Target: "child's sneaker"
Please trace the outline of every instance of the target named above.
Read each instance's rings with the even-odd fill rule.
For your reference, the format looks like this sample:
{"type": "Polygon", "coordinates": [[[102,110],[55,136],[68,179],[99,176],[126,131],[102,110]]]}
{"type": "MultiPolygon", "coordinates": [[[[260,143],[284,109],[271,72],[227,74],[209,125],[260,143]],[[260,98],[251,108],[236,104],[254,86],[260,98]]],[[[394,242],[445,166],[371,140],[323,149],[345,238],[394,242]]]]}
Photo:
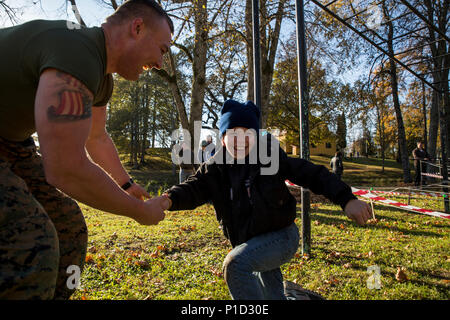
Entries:
{"type": "Polygon", "coordinates": [[[320,295],[312,291],[307,290],[296,284],[292,282],[288,281],[283,281],[285,296],[286,296],[288,300],[326,300],[320,295]]]}

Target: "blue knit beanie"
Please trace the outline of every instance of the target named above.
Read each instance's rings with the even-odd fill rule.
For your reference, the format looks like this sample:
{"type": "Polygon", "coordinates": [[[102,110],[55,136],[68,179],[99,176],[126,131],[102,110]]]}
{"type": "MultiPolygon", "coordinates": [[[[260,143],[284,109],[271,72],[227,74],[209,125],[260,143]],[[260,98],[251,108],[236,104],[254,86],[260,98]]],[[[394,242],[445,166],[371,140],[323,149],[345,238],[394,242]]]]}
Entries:
{"type": "Polygon", "coordinates": [[[243,104],[231,99],[226,101],[222,107],[221,112],[221,116],[219,122],[219,127],[220,135],[223,136],[226,132],[227,129],[231,129],[235,127],[240,127],[251,128],[257,131],[259,130],[260,109],[251,101],[248,101],[244,104],[243,104]]]}

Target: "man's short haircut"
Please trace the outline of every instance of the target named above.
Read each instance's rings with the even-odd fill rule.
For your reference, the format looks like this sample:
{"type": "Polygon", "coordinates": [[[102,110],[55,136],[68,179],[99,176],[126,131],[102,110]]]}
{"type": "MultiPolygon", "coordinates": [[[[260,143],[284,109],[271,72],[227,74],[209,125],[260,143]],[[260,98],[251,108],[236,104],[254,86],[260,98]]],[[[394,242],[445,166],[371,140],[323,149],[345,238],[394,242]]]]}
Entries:
{"type": "Polygon", "coordinates": [[[174,32],[174,26],[172,21],[165,10],[154,0],[128,0],[121,4],[117,9],[112,15],[106,18],[106,21],[115,24],[119,24],[127,20],[127,19],[140,17],[144,19],[144,23],[148,20],[148,16],[145,15],[146,10],[150,9],[157,17],[165,18],[169,25],[172,35],[174,32]]]}

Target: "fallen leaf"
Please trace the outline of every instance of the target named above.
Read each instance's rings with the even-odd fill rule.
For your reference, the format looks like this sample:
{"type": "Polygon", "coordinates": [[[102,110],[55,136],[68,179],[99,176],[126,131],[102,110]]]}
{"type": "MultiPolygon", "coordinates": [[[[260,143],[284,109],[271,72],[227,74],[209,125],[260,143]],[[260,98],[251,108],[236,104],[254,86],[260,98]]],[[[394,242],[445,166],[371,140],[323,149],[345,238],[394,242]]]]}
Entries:
{"type": "Polygon", "coordinates": [[[93,256],[88,254],[87,256],[86,254],[85,263],[94,263],[94,259],[93,256]]]}
{"type": "Polygon", "coordinates": [[[106,258],[106,256],[102,254],[101,254],[97,256],[97,259],[100,260],[105,260],[106,258]]]}
{"type": "Polygon", "coordinates": [[[92,253],[96,253],[97,252],[97,248],[94,246],[92,246],[88,248],[88,252],[92,253]]]}
{"type": "Polygon", "coordinates": [[[147,268],[149,267],[149,263],[145,260],[137,260],[139,261],[135,261],[135,265],[136,265],[142,268],[147,268]]]}
{"type": "Polygon", "coordinates": [[[333,251],[328,255],[332,258],[334,257],[338,258],[342,255],[341,254],[340,252],[333,251]]]}
{"type": "Polygon", "coordinates": [[[334,286],[338,284],[339,282],[340,281],[334,278],[329,279],[331,280],[325,280],[324,283],[331,285],[329,286],[334,286]]]}
{"type": "Polygon", "coordinates": [[[223,275],[223,273],[219,270],[212,268],[209,269],[212,274],[218,277],[222,277],[223,275]]]}
{"type": "Polygon", "coordinates": [[[400,267],[398,267],[397,272],[395,276],[396,280],[400,282],[404,282],[404,281],[408,280],[407,277],[406,272],[405,274],[404,268],[400,267]]]}

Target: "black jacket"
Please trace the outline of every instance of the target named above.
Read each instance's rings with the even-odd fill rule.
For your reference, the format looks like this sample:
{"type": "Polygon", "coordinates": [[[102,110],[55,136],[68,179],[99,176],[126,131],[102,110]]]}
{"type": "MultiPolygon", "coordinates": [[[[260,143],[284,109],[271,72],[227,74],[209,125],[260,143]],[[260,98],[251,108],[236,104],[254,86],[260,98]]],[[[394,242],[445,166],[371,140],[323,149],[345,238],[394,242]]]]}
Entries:
{"type": "Polygon", "coordinates": [[[429,158],[429,156],[426,150],[418,148],[415,148],[412,153],[414,159],[414,163],[417,168],[420,164],[420,161],[418,160],[424,160],[425,158],[429,158]]]}
{"type": "Polygon", "coordinates": [[[217,152],[214,157],[207,162],[202,164],[195,174],[184,182],[171,188],[167,192],[173,204],[169,211],[184,210],[191,210],[211,200],[216,212],[216,217],[221,224],[225,235],[234,247],[246,241],[255,236],[284,228],[292,224],[296,216],[296,201],[289,191],[285,183],[286,178],[297,185],[306,187],[316,194],[321,194],[340,206],[344,209],[348,201],[356,198],[352,193],[350,187],[328,171],[326,167],[301,159],[288,157],[280,147],[279,152],[279,171],[273,175],[260,175],[263,164],[221,164],[215,163],[216,157],[224,157],[225,148],[217,152]]]}

